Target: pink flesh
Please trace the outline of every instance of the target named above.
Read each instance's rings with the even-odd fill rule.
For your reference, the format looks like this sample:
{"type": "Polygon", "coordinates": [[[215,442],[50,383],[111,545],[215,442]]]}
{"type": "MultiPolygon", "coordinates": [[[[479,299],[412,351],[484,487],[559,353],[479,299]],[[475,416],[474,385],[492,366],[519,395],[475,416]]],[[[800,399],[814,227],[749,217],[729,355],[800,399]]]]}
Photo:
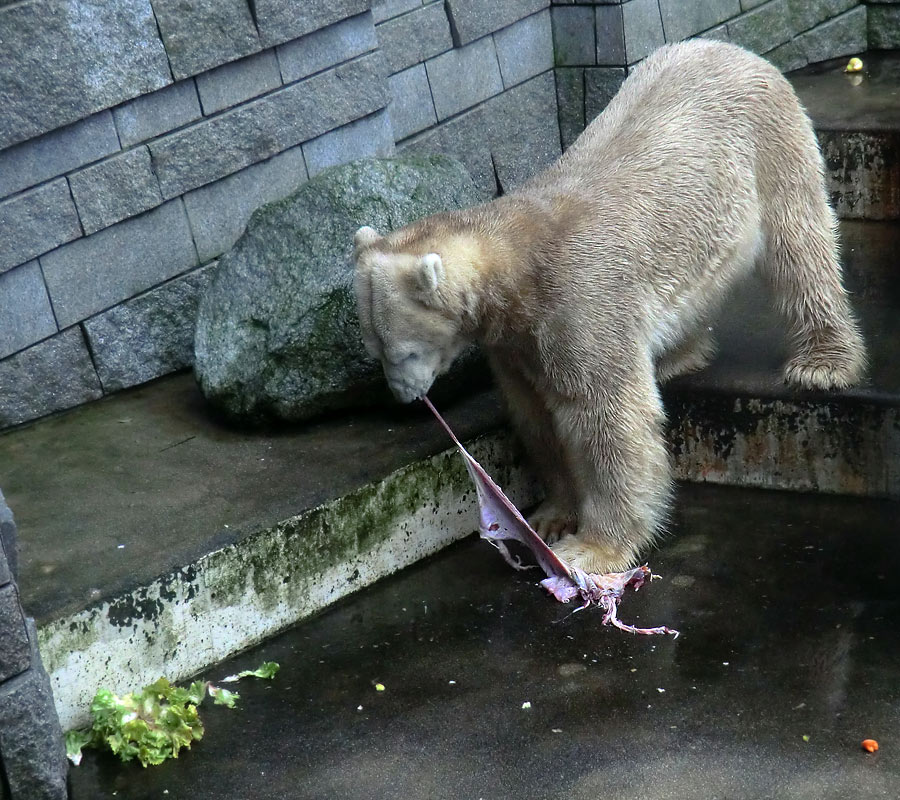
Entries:
{"type": "Polygon", "coordinates": [[[547,577],[540,584],[559,601],[566,603],[577,596],[582,602],[582,609],[595,604],[605,610],[602,622],[636,634],[672,634],[677,637],[679,632],[664,626],[652,628],[637,628],[620,621],[617,616],[617,607],[627,587],[633,586],[636,591],[652,576],[649,568],[645,565],[621,573],[589,574],[562,561],[531,527],[522,515],[482,467],[465,449],[427,397],[422,399],[456,445],[464,458],[467,469],[476,487],[479,509],[479,528],[481,537],[496,547],[507,562],[516,569],[530,568],[509,552],[504,540],[516,540],[529,550],[547,577]]]}

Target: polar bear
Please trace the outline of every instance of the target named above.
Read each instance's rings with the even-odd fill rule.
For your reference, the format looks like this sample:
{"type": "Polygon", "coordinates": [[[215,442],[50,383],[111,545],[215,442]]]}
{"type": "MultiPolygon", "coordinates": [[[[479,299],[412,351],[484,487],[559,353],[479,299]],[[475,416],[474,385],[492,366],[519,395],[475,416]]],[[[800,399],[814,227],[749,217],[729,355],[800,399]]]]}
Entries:
{"type": "Polygon", "coordinates": [[[735,279],[756,267],[768,282],[791,333],[792,354],[784,369],[784,380],[803,389],[843,389],[860,379],[866,351],[842,285],[834,216],[826,200],[821,159],[813,129],[789,83],[769,62],[731,44],[699,40],[662,47],[632,72],[614,98],[557,163],[513,192],[473,209],[437,214],[383,236],[365,226],[355,236],[355,286],[361,327],[367,350],[382,361],[389,388],[404,403],[421,397],[466,345],[476,339],[486,353],[515,425],[548,492],[530,522],[564,560],[590,573],[626,569],[654,539],[666,518],[671,482],[658,383],[705,365],[715,348],[707,325],[735,279]]]}

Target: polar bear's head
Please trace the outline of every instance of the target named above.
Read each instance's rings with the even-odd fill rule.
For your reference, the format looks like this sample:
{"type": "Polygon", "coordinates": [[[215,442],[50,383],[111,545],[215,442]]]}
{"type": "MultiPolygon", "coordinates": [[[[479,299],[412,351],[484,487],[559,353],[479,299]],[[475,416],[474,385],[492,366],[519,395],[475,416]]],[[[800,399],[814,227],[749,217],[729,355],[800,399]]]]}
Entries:
{"type": "Polygon", "coordinates": [[[356,270],[354,283],[360,324],[366,349],[372,356],[381,360],[389,387],[399,401],[410,402],[426,394],[437,376],[445,372],[469,341],[460,316],[458,298],[448,278],[442,255],[436,252],[420,252],[407,240],[381,236],[371,227],[362,227],[354,237],[356,270]]]}

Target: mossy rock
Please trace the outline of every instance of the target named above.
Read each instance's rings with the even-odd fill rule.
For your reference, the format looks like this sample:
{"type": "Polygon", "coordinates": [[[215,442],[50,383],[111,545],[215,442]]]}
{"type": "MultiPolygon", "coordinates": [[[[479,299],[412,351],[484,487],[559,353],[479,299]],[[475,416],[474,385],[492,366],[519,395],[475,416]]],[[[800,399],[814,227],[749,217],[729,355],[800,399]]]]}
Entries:
{"type": "MultiPolygon", "coordinates": [[[[457,160],[438,155],[361,160],[321,172],[287,199],[257,209],[235,247],[221,258],[215,275],[200,302],[195,338],[195,373],[204,396],[231,420],[250,423],[271,420],[301,421],[329,411],[378,405],[390,401],[380,365],[367,354],[362,343],[353,294],[352,237],[361,225],[371,225],[384,234],[429,214],[477,204],[481,197],[466,170],[457,160]]],[[[440,380],[435,391],[458,390],[483,376],[483,367],[473,366],[471,356],[440,380]]]]}

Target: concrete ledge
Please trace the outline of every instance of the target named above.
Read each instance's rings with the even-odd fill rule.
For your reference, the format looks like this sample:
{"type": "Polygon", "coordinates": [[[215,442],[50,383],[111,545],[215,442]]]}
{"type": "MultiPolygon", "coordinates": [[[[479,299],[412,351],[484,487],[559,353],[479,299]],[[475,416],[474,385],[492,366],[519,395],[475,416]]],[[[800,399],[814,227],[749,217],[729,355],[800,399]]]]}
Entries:
{"type": "MultiPolygon", "coordinates": [[[[149,583],[44,625],[39,632],[40,647],[51,682],[62,725],[66,729],[84,724],[95,689],[104,686],[120,693],[152,681],[163,674],[173,680],[182,680],[314,613],[350,593],[435,552],[477,529],[476,498],[461,458],[454,449],[404,468],[377,482],[214,551],[149,583]]],[[[471,450],[520,504],[535,500],[535,490],[514,460],[506,436],[494,435],[476,440],[471,450]]]]}
{"type": "Polygon", "coordinates": [[[860,402],[821,402],[800,399],[786,400],[696,394],[666,398],[671,421],[669,441],[675,457],[676,477],[688,481],[774,489],[879,497],[900,497],[900,414],[898,408],[860,402]]]}

